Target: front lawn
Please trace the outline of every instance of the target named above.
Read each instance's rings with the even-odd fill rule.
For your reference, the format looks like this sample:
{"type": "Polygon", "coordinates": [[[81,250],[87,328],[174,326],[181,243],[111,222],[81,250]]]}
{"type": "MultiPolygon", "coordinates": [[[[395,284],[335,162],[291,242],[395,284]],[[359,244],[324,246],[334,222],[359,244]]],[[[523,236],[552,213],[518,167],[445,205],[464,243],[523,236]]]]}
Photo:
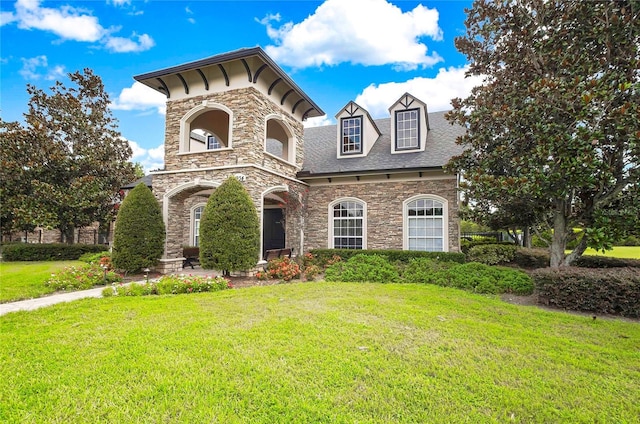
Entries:
{"type": "Polygon", "coordinates": [[[52,293],[54,289],[43,285],[51,276],[51,274],[72,265],[80,266],[85,264],[79,261],[44,261],[40,262],[0,262],[0,303],[39,297],[52,293]]]}
{"type": "Polygon", "coordinates": [[[503,303],[497,299],[429,285],[397,284],[298,283],[190,295],[88,299],[30,312],[13,313],[0,317],[0,421],[28,423],[53,422],[222,422],[227,423],[350,422],[470,422],[556,423],[637,422],[640,411],[640,350],[640,323],[580,316],[503,303]]]}
{"type": "Polygon", "coordinates": [[[599,252],[593,249],[589,248],[585,251],[584,255],[605,256],[628,259],[640,259],[640,246],[614,246],[612,250],[609,250],[604,252],[599,252]]]}

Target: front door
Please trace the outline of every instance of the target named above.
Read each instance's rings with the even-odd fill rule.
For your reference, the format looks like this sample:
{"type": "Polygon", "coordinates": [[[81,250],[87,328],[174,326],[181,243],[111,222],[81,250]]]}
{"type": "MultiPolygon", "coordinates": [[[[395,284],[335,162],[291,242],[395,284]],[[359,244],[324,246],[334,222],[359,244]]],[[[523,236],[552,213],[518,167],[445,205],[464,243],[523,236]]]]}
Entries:
{"type": "Polygon", "coordinates": [[[280,249],[285,248],[285,235],[284,222],[283,209],[277,208],[272,209],[263,209],[263,255],[266,250],[275,249],[280,249]]]}

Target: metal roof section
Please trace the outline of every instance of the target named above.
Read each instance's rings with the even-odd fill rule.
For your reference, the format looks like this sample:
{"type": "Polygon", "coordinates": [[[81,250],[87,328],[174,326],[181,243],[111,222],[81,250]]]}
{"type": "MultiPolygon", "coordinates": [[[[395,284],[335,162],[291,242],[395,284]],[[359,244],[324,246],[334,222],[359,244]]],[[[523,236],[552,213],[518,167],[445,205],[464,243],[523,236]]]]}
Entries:
{"type": "Polygon", "coordinates": [[[213,77],[206,75],[216,75],[215,79],[224,80],[226,87],[230,86],[230,67],[235,63],[241,63],[245,70],[249,84],[256,84],[261,77],[269,87],[268,94],[276,96],[274,101],[283,105],[286,99],[290,96],[294,105],[290,113],[295,114],[296,109],[304,110],[302,116],[303,120],[309,117],[324,116],[324,112],[260,47],[242,49],[171,67],[135,76],[135,80],[171,98],[170,85],[174,90],[177,85],[183,89],[185,94],[189,94],[191,88],[189,81],[198,81],[198,84],[203,84],[206,91],[210,89],[213,77]],[[285,95],[274,92],[275,85],[286,84],[285,95]],[[180,82],[170,84],[171,80],[180,82]]]}
{"type": "Polygon", "coordinates": [[[378,119],[374,121],[382,134],[365,157],[342,158],[338,159],[336,155],[336,125],[306,128],[304,133],[305,147],[305,157],[303,168],[298,174],[300,179],[319,177],[410,171],[430,170],[441,169],[454,156],[461,154],[463,150],[462,146],[456,144],[456,139],[465,134],[465,129],[459,125],[453,125],[444,118],[445,112],[428,113],[430,125],[426,141],[425,150],[408,153],[396,154],[391,154],[391,118],[378,119]]]}

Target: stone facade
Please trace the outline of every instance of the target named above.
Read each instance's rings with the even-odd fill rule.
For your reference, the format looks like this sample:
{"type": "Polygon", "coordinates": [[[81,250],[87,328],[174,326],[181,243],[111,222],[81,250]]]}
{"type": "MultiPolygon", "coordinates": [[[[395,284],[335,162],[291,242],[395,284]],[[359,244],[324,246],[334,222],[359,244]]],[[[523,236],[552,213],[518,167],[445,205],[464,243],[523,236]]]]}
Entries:
{"type": "MultiPolygon", "coordinates": [[[[60,243],[60,231],[55,229],[49,229],[37,227],[34,231],[26,233],[24,232],[13,232],[10,236],[6,235],[1,236],[3,241],[20,241],[30,243],[60,243]]],[[[74,231],[73,242],[81,244],[109,244],[113,239],[113,224],[108,234],[102,234],[99,229],[99,224],[96,222],[89,226],[75,229],[74,231]]]]}
{"type": "Polygon", "coordinates": [[[329,247],[329,203],[344,197],[358,198],[367,204],[366,224],[367,228],[367,249],[403,249],[403,202],[409,198],[418,195],[434,195],[447,199],[448,209],[448,227],[449,251],[459,251],[459,226],[456,181],[455,176],[444,179],[424,179],[412,181],[396,180],[346,183],[338,180],[335,184],[314,185],[310,186],[305,231],[304,250],[329,247]]]}

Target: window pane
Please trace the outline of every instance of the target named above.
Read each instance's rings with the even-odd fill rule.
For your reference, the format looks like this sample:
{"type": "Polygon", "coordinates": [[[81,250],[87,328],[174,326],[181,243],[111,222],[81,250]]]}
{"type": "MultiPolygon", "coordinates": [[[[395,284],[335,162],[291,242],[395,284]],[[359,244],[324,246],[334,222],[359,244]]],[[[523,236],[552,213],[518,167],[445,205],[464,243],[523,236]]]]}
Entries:
{"type": "Polygon", "coordinates": [[[334,248],[362,248],[363,242],[364,209],[362,204],[354,201],[345,201],[334,206],[333,228],[334,242],[334,248]],[[335,212],[339,210],[339,215],[335,212]]]}

